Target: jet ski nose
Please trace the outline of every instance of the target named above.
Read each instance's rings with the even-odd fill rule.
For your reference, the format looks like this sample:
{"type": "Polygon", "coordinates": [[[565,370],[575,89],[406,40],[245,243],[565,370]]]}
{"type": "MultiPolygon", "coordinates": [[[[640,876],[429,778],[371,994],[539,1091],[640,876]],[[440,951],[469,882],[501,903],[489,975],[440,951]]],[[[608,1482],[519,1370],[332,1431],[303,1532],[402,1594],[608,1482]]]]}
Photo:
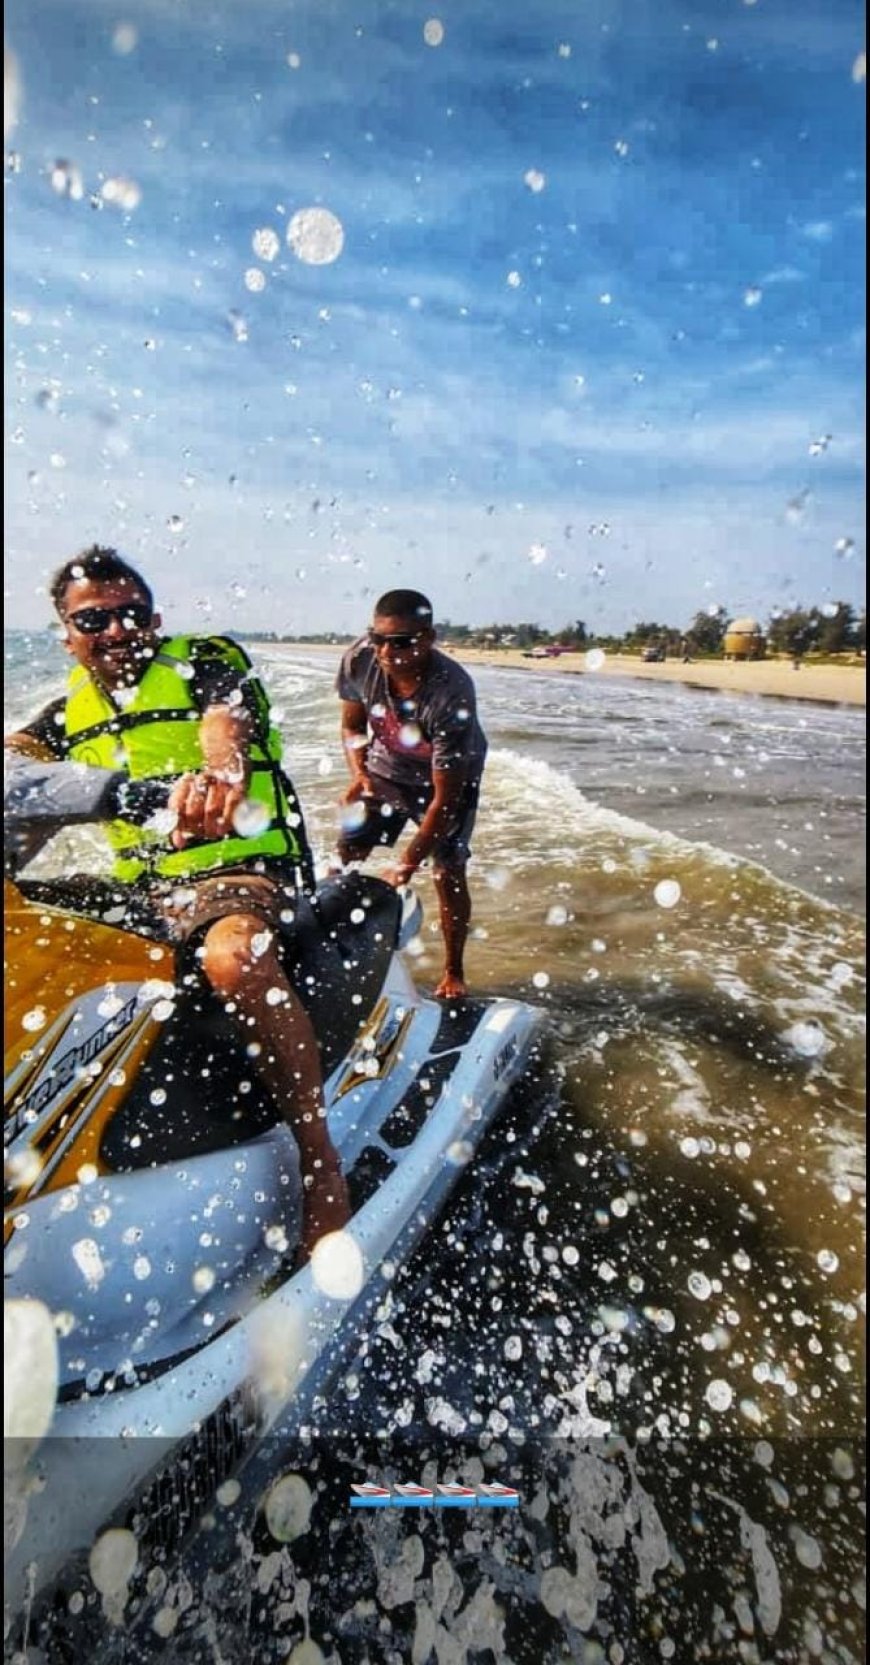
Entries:
{"type": "Polygon", "coordinates": [[[422,925],[423,913],[422,905],[416,894],[407,887],[401,892],[402,908],[399,924],[398,947],[403,950],[413,938],[418,935],[422,925]]]}

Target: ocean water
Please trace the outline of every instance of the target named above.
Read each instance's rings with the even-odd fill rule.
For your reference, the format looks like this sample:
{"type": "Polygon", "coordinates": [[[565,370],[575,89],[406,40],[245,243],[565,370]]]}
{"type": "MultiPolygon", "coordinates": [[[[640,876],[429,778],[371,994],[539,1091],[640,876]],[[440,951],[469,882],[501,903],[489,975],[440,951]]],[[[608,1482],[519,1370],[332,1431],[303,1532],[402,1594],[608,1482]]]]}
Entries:
{"type": "MultiPolygon", "coordinates": [[[[274,1473],[300,1471],[323,1506],[304,1537],[283,1546],[247,1522],[200,1606],[192,1597],[164,1658],[281,1658],[336,1661],[620,1665],[633,1660],[855,1662],[864,1656],[861,1582],[864,1280],[863,1055],[863,712],[591,677],[541,676],[484,668],[475,675],[490,751],[471,869],[475,917],[466,966],[475,992],[513,993],[547,1008],[554,1044],[546,1094],[531,1086],[493,1137],[424,1251],[396,1281],[357,1359],[306,1430],[287,1430],[270,1457],[274,1473]],[[517,1477],[524,1503],[511,1521],[443,1520],[409,1511],[353,1519],[332,1491],[340,1458],[355,1479],[376,1431],[403,1478],[419,1479],[424,1458],[445,1474],[466,1446],[484,1443],[502,1478],[517,1477]]],[[[329,856],[343,777],[332,654],[258,648],[318,857],[329,856]]],[[[50,640],[7,639],[7,728],[60,688],[64,665],[50,640]]],[[[428,916],[414,975],[431,986],[441,966],[431,884],[419,885],[428,916]]]]}

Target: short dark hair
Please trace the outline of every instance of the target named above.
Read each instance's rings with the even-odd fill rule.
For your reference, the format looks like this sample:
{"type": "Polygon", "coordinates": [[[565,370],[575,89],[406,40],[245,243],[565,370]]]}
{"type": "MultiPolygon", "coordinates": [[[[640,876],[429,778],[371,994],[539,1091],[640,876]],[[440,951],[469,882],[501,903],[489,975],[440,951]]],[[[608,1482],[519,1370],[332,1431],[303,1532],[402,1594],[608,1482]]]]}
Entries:
{"type": "Polygon", "coordinates": [[[96,544],[66,562],[54,575],[49,585],[49,594],[58,613],[62,614],[64,600],[67,589],[73,583],[84,579],[100,582],[126,581],[132,587],[138,589],[153,611],[154,602],[152,590],[136,569],[113,549],[96,544]]]}
{"type": "Polygon", "coordinates": [[[433,610],[431,602],[421,593],[414,590],[396,589],[383,594],[374,606],[373,617],[411,619],[415,619],[425,626],[431,626],[433,621],[433,610]]]}

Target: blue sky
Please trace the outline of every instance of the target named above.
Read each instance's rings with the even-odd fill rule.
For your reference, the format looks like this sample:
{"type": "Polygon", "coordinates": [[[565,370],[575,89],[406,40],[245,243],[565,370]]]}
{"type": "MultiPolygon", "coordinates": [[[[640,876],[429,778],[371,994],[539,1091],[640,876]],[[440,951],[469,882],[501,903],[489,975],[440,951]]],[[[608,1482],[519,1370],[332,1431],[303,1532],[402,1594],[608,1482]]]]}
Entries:
{"type": "Polygon", "coordinates": [[[857,0],[469,0],[296,0],[10,0],[5,18],[18,120],[6,136],[6,621],[31,627],[46,622],[45,577],[91,540],[117,544],[152,577],[170,623],[305,630],[362,628],[377,593],[400,582],[430,591],[439,616],[468,621],[536,619],[553,627],[579,616],[602,632],[652,618],[679,624],[717,602],[744,614],[864,593],[862,485],[864,328],[863,19],[857,0]],[[326,266],[303,263],[285,240],[293,214],[320,205],[342,223],[343,252],[326,266]],[[277,259],[257,259],[251,238],[269,228],[281,239],[277,259]],[[52,188],[59,160],[77,170],[77,200],[52,188]],[[127,209],[102,194],[118,178],[127,209]]]}

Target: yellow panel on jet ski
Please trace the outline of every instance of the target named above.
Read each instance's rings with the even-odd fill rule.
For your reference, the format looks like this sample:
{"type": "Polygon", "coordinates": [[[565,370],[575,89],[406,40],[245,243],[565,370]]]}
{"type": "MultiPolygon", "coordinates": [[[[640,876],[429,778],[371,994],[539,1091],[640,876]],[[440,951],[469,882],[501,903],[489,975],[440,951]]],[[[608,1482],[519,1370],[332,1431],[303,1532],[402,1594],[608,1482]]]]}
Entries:
{"type": "Polygon", "coordinates": [[[156,976],[169,983],[175,970],[172,951],[135,935],[26,900],[8,879],[4,886],[5,920],[5,1109],[8,1150],[5,1197],[4,1241],[12,1229],[15,1213],[33,1194],[74,1184],[83,1167],[105,1171],[98,1151],[103,1131],[125,1096],[126,1085],[153,1044],[157,1029],[146,1006],[139,1010],[128,989],[156,976]],[[127,984],[128,1001],[119,1016],[111,1015],[93,1032],[74,1041],[81,1001],[127,984]],[[48,1083],[36,1088],[47,1055],[56,1054],[67,1034],[72,1042],[59,1064],[52,1089],[48,1083]],[[73,1062],[82,1047],[99,1067],[95,1074],[72,1068],[64,1075],[63,1064],[73,1062]],[[116,1083],[110,1072],[112,1064],[123,1056],[125,1069],[116,1083]]]}
{"type": "Polygon", "coordinates": [[[71,999],[109,982],[140,981],[150,978],[172,979],[174,960],[171,950],[119,929],[80,918],[25,900],[11,880],[4,881],[5,945],[5,992],[4,1047],[7,1076],[25,1050],[32,1047],[39,1032],[51,1024],[71,999]]]}

